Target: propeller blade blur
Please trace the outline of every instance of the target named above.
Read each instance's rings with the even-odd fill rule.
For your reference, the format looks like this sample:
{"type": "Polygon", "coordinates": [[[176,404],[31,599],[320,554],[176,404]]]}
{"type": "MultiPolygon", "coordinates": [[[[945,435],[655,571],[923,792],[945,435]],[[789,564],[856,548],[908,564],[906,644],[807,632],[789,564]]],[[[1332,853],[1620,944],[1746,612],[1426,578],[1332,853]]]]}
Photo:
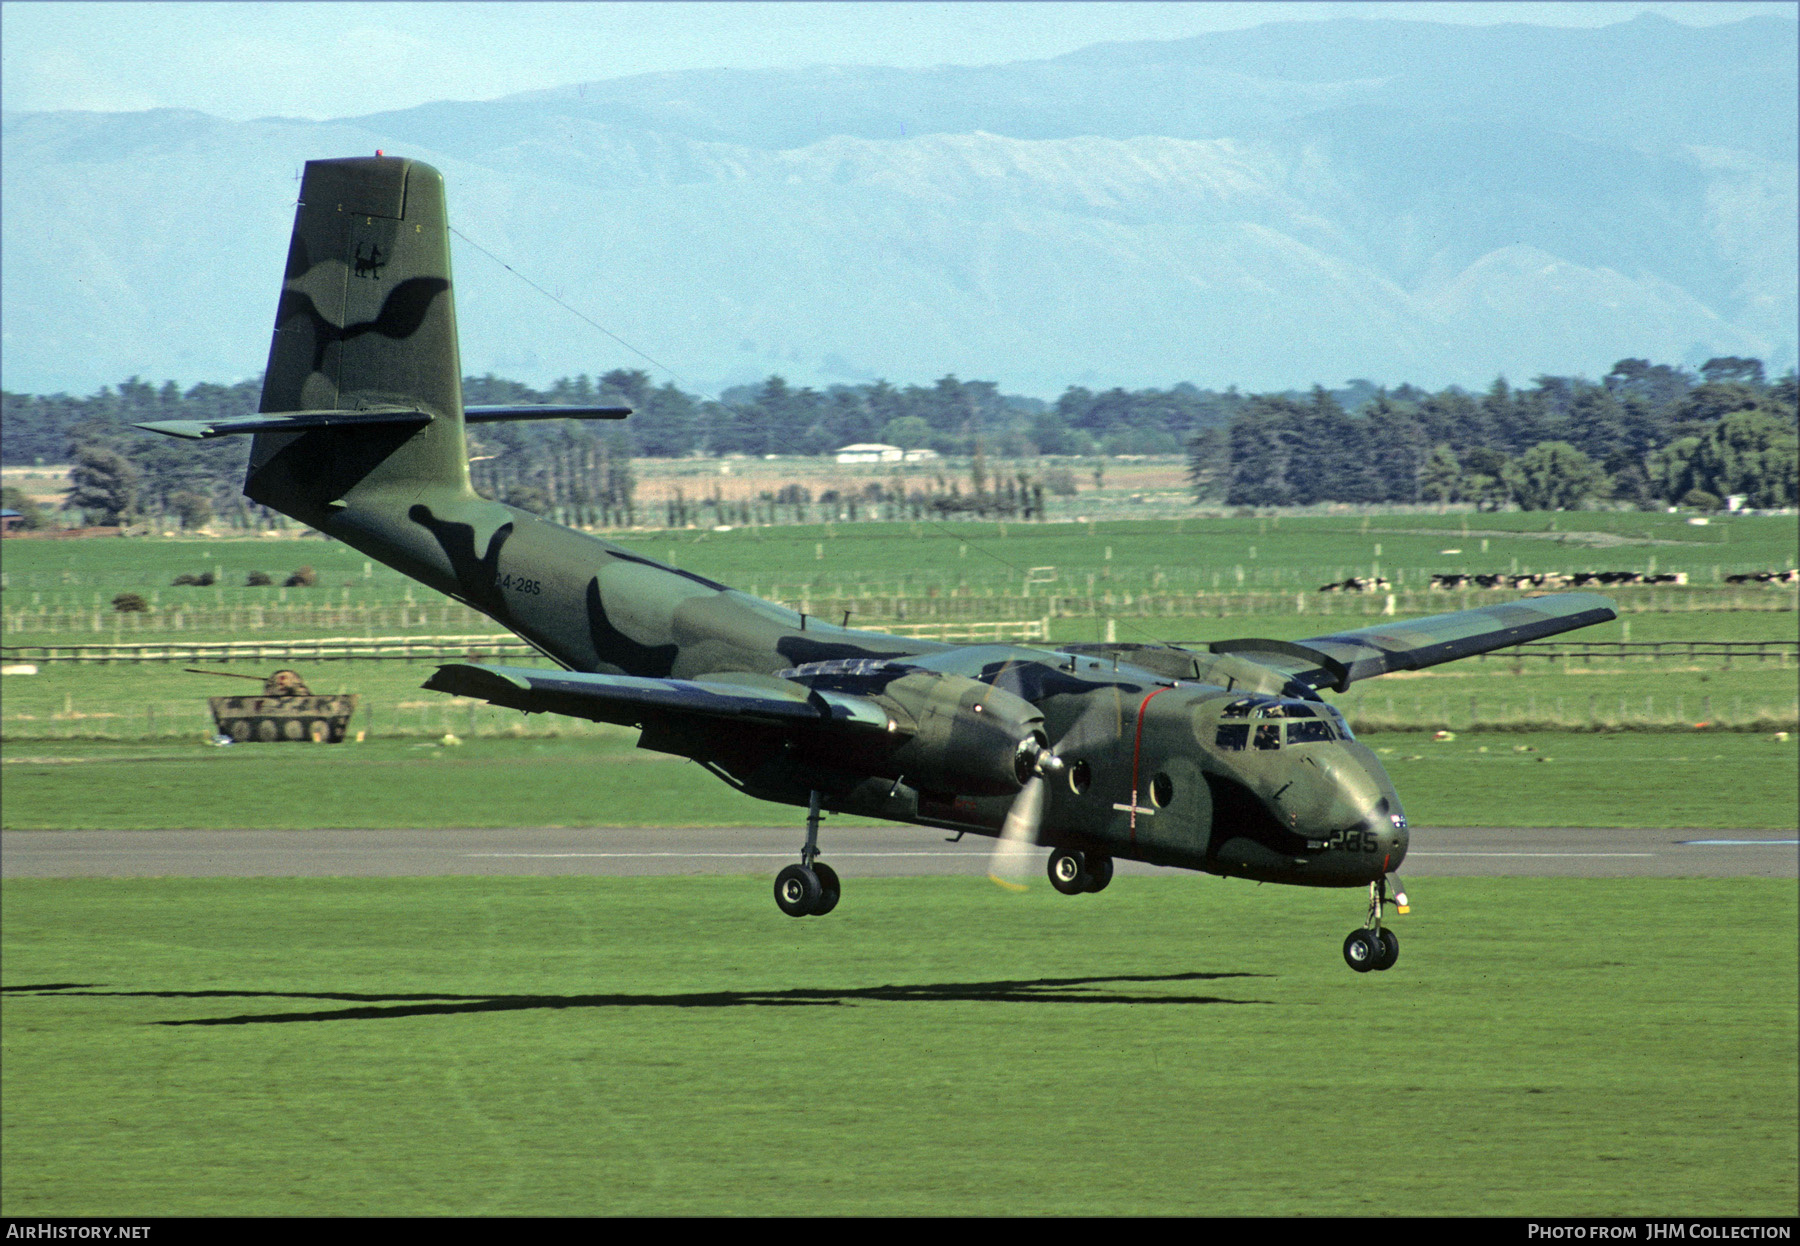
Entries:
{"type": "Polygon", "coordinates": [[[1023,787],[1008,813],[990,861],[988,877],[999,886],[1012,891],[1027,890],[1025,880],[1032,866],[1032,851],[1043,808],[1044,778],[1035,774],[1023,787]]]}

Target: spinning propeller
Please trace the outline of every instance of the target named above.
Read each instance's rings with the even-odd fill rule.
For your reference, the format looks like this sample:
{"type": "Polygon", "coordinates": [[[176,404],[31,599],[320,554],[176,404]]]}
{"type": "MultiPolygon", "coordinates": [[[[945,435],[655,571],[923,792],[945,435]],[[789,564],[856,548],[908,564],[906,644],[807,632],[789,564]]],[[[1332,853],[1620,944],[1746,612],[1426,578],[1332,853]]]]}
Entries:
{"type": "Polygon", "coordinates": [[[990,860],[988,878],[1006,890],[1021,891],[1026,889],[1024,879],[1032,864],[1031,848],[1035,845],[1043,810],[1045,776],[1061,772],[1065,764],[1054,750],[1039,745],[1028,761],[1031,773],[1008,812],[990,860]]]}
{"type": "Polygon", "coordinates": [[[1031,850],[1036,844],[1044,807],[1046,778],[1065,771],[1064,754],[1078,752],[1090,746],[1103,731],[1102,720],[1114,717],[1104,703],[1096,702],[1087,708],[1056,745],[1047,748],[1033,739],[1021,743],[1021,764],[1029,767],[1030,774],[1007,814],[990,860],[988,877],[999,886],[1011,891],[1023,891],[1033,860],[1031,850]]]}

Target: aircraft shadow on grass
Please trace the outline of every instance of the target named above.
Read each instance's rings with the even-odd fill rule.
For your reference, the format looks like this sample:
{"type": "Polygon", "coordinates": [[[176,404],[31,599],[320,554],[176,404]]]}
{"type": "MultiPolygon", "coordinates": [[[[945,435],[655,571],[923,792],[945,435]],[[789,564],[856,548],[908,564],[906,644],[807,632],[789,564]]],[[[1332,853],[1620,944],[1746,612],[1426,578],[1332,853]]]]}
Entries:
{"type": "Polygon", "coordinates": [[[60,983],[3,987],[5,993],[126,998],[320,1000],[342,1001],[353,1006],[316,1011],[252,1014],[159,1021],[151,1024],[167,1026],[201,1026],[360,1020],[574,1008],[635,1008],[828,1007],[870,1002],[907,1003],[993,1002],[1004,1003],[1192,1005],[1227,1004],[1265,1004],[1271,1002],[1191,994],[1142,994],[1103,987],[1112,983],[1173,983],[1270,976],[1261,974],[1190,972],[1165,975],[1127,975],[878,986],[861,988],[803,988],[667,993],[601,993],[577,995],[303,992],[208,990],[127,991],[94,989],[98,984],[60,983]]]}

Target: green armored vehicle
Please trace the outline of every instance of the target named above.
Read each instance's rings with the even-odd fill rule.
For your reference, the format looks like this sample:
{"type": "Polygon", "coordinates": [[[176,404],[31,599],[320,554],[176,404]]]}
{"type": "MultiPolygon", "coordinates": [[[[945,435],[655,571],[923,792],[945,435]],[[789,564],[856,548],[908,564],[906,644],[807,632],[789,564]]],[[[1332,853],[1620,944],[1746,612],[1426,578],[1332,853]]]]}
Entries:
{"type": "Polygon", "coordinates": [[[334,743],[343,741],[358,700],[355,695],[314,695],[294,670],[280,669],[267,678],[228,672],[206,671],[188,668],[192,673],[258,680],[264,685],[261,695],[211,697],[209,702],[218,734],[235,742],[301,742],[334,743]]]}

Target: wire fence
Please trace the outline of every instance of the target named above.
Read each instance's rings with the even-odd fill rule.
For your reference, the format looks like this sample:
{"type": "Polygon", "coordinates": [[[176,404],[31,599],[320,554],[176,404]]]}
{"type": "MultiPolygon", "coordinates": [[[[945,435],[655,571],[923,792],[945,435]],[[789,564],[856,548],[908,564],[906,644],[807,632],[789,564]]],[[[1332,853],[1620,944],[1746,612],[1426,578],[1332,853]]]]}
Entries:
{"type": "MultiPolygon", "coordinates": [[[[1800,730],[1800,699],[1792,695],[1614,695],[1603,693],[1557,695],[1485,693],[1475,695],[1390,693],[1373,690],[1345,697],[1338,702],[1357,731],[1641,731],[1708,730],[1765,732],[1800,730]]],[[[379,700],[362,697],[347,727],[346,739],[394,738],[595,737],[628,729],[556,715],[529,715],[461,698],[379,700]]],[[[10,743],[43,740],[215,739],[220,732],[203,698],[176,701],[156,700],[125,708],[112,701],[87,705],[72,700],[61,710],[46,714],[6,713],[0,720],[0,738],[10,743]]]]}
{"type": "MultiPolygon", "coordinates": [[[[1466,589],[1317,595],[1300,592],[1173,593],[1124,591],[1087,594],[893,596],[781,594],[768,598],[813,617],[848,621],[851,626],[892,630],[891,624],[954,622],[969,624],[1044,621],[1047,630],[1057,620],[1224,618],[1271,615],[1367,618],[1442,613],[1523,598],[1521,591],[1466,589]]],[[[0,616],[0,628],[9,639],[52,637],[110,638],[115,645],[154,636],[204,638],[262,633],[306,635],[332,631],[346,636],[377,637],[412,631],[507,636],[492,619],[458,602],[389,605],[329,604],[167,608],[153,611],[119,612],[108,606],[7,608],[0,616]]],[[[1760,589],[1692,590],[1609,590],[1622,614],[1704,611],[1795,611],[1800,601],[1793,591],[1760,589]]]]}
{"type": "MultiPolygon", "coordinates": [[[[5,664],[235,662],[350,660],[375,661],[487,660],[494,658],[528,658],[541,655],[537,647],[509,633],[477,633],[452,635],[365,637],[324,637],[217,642],[209,641],[121,642],[0,645],[5,664]]],[[[961,623],[886,624],[888,634],[958,643],[1042,642],[1047,639],[1047,623],[1042,619],[1015,621],[980,621],[961,623]]]]}

